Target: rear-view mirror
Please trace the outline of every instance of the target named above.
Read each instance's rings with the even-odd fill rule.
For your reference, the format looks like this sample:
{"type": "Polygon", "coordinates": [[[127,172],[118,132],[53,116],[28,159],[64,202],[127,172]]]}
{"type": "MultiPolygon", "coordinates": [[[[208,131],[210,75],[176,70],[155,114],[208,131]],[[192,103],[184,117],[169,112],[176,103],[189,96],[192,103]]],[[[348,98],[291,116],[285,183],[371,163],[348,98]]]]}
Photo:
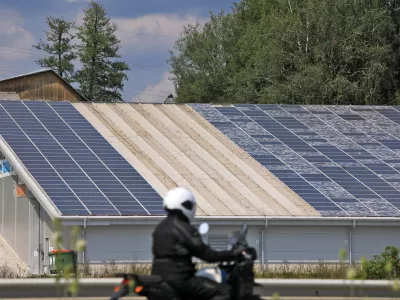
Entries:
{"type": "Polygon", "coordinates": [[[199,227],[199,233],[202,235],[204,235],[208,233],[209,229],[209,224],[207,223],[201,223],[199,227]]]}

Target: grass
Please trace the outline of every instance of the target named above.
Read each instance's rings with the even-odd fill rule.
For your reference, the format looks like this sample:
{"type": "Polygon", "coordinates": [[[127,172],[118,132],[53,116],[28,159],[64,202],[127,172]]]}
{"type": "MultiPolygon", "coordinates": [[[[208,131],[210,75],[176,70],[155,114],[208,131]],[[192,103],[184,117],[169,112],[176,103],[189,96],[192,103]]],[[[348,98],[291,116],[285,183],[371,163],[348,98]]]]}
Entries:
{"type": "MultiPolygon", "coordinates": [[[[317,264],[309,264],[305,265],[299,264],[295,265],[285,264],[275,265],[268,267],[265,271],[260,270],[260,266],[255,268],[256,276],[258,278],[271,278],[294,279],[347,279],[348,273],[349,265],[344,263],[328,263],[321,262],[317,264]]],[[[356,271],[356,277],[361,274],[361,265],[354,265],[353,267],[356,271]]]]}
{"type": "Polygon", "coordinates": [[[118,265],[113,262],[102,265],[82,265],[78,266],[78,271],[79,277],[84,278],[104,278],[115,277],[115,273],[133,273],[147,275],[151,274],[151,264],[132,264],[118,265]]]}
{"type": "Polygon", "coordinates": [[[2,264],[1,266],[0,264],[0,278],[22,278],[28,276],[28,274],[18,267],[17,269],[11,267],[6,264],[2,264]]]}
{"type": "MultiPolygon", "coordinates": [[[[277,265],[268,265],[263,272],[259,265],[255,265],[255,273],[257,278],[271,278],[294,279],[347,279],[349,265],[345,263],[327,263],[322,262],[315,264],[291,264],[285,263],[277,265]]],[[[151,264],[125,264],[123,265],[112,263],[113,262],[102,265],[78,265],[78,274],[80,278],[108,278],[115,277],[115,273],[124,273],[149,274],[151,273],[151,264]]],[[[361,265],[352,265],[356,272],[356,278],[359,278],[361,273],[361,265]]],[[[209,264],[197,264],[197,269],[213,266],[209,264]]],[[[31,275],[30,277],[51,277],[46,275],[38,276],[31,275]]]]}

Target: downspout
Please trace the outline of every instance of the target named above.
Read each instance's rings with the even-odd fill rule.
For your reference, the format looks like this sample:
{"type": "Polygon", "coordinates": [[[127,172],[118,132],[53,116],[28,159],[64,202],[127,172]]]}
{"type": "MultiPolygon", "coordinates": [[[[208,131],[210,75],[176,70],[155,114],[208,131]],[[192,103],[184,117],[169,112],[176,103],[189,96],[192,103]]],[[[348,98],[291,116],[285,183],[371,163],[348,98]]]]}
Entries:
{"type": "Polygon", "coordinates": [[[352,228],[355,228],[356,222],[356,220],[353,220],[353,227],[350,228],[349,235],[349,254],[350,266],[352,266],[352,228]]]}
{"type": "MultiPolygon", "coordinates": [[[[83,221],[83,237],[82,237],[85,242],[86,242],[86,231],[87,219],[86,217],[83,221]]],[[[86,247],[84,247],[82,254],[83,265],[84,263],[85,265],[85,257],[86,247]]]]}
{"type": "MultiPolygon", "coordinates": [[[[261,237],[261,257],[262,271],[264,271],[265,267],[264,268],[265,264],[264,249],[264,228],[263,226],[261,237]]],[[[268,219],[266,219],[265,224],[265,228],[267,228],[268,224],[268,219]]]]}

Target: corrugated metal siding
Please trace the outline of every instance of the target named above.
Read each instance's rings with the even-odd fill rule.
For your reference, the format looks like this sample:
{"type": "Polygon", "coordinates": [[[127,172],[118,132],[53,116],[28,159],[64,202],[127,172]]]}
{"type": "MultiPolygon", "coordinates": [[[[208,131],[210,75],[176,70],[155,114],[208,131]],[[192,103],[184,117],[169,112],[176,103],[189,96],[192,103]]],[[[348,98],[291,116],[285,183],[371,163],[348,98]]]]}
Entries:
{"type": "Polygon", "coordinates": [[[216,250],[221,251],[227,250],[227,247],[228,235],[209,235],[208,238],[208,243],[212,248],[216,250]]]}
{"type": "Polygon", "coordinates": [[[319,213],[237,146],[188,106],[167,104],[132,104],[76,103],[75,106],[102,135],[122,154],[162,196],[173,186],[189,186],[197,196],[199,204],[198,215],[223,215],[227,216],[238,215],[244,216],[259,215],[266,216],[279,215],[284,216],[295,215],[299,216],[312,215],[318,216],[319,213]]]}

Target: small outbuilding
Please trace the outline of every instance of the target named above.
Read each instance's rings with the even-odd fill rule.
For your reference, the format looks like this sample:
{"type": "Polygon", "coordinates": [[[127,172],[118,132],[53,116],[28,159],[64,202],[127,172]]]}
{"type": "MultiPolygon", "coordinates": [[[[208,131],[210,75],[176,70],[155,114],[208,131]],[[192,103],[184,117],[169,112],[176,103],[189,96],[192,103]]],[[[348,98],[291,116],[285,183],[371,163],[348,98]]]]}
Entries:
{"type": "MultiPolygon", "coordinates": [[[[88,102],[88,100],[75,89],[71,84],[66,81],[52,69],[43,69],[41,70],[12,77],[0,80],[0,94],[6,95],[17,94],[18,96],[17,100],[44,100],[59,101],[82,102],[88,102]]],[[[12,100],[16,97],[6,97],[7,100],[12,100]]]]}

